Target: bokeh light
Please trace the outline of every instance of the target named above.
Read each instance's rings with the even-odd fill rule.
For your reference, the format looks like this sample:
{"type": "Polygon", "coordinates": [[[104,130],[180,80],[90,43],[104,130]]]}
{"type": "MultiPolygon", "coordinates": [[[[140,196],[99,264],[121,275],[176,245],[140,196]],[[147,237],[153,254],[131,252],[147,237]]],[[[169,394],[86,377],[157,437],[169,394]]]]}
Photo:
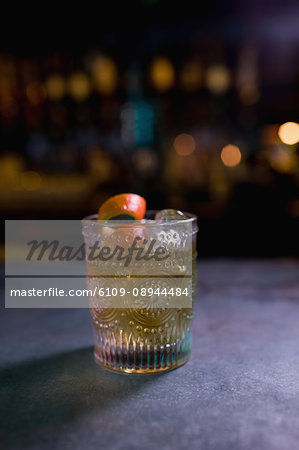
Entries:
{"type": "Polygon", "coordinates": [[[92,178],[97,184],[100,180],[102,182],[107,180],[111,177],[114,168],[111,160],[105,151],[105,150],[98,146],[92,146],[88,148],[88,163],[89,173],[92,178]]]}
{"type": "Polygon", "coordinates": [[[194,136],[184,133],[177,135],[176,137],[173,144],[175,150],[178,155],[183,156],[187,156],[191,154],[195,151],[196,145],[195,139],[192,137],[194,136]]]}
{"type": "Polygon", "coordinates": [[[138,148],[133,155],[133,161],[134,165],[138,171],[143,172],[145,173],[150,172],[156,167],[157,162],[155,153],[151,150],[146,148],[138,148]]]}
{"type": "Polygon", "coordinates": [[[33,191],[39,189],[41,185],[41,177],[38,172],[32,171],[28,171],[21,174],[21,182],[22,188],[29,191],[33,191]]]}
{"type": "Polygon", "coordinates": [[[168,58],[164,57],[157,57],[152,63],[150,70],[150,77],[153,85],[157,91],[161,92],[165,92],[172,88],[175,82],[175,74],[174,67],[172,63],[168,58]]]}
{"type": "Polygon", "coordinates": [[[294,122],[288,122],[281,125],[278,131],[279,138],[280,138],[282,142],[289,145],[293,145],[299,142],[299,124],[294,122]]]}
{"type": "Polygon", "coordinates": [[[68,89],[70,94],[74,99],[78,101],[82,101],[86,99],[90,95],[91,89],[90,81],[88,77],[85,73],[81,72],[76,72],[71,75],[68,81],[68,89]]]}
{"type": "Polygon", "coordinates": [[[26,90],[26,95],[29,101],[34,105],[38,105],[44,101],[47,95],[47,93],[45,88],[42,83],[36,81],[31,83],[27,85],[26,90]]]}
{"type": "Polygon", "coordinates": [[[291,173],[295,170],[296,166],[296,155],[288,148],[281,145],[275,145],[270,148],[267,153],[267,158],[271,167],[277,172],[282,173],[291,173]]]}
{"type": "Polygon", "coordinates": [[[117,84],[117,77],[118,77],[116,64],[111,58],[104,56],[96,57],[92,63],[92,76],[94,87],[96,90],[102,94],[108,95],[113,93],[115,91],[117,84]]]}
{"type": "Polygon", "coordinates": [[[198,62],[196,61],[189,61],[184,64],[180,74],[180,83],[183,89],[188,92],[193,92],[197,90],[199,88],[201,80],[201,68],[198,62]]]}
{"type": "Polygon", "coordinates": [[[0,184],[1,188],[10,189],[16,189],[20,182],[20,176],[24,168],[24,163],[20,155],[12,154],[3,154],[0,158],[0,184]]]}
{"type": "Polygon", "coordinates": [[[239,91],[240,98],[243,104],[248,106],[253,105],[257,103],[260,97],[260,93],[259,90],[256,85],[250,84],[246,84],[240,88],[240,93],[239,91]]]}
{"type": "Polygon", "coordinates": [[[49,76],[46,80],[45,84],[48,97],[52,100],[59,100],[65,96],[66,92],[66,83],[65,78],[58,74],[54,74],[49,76]]]}
{"type": "Polygon", "coordinates": [[[237,146],[229,144],[229,145],[224,146],[221,152],[221,159],[224,165],[229,167],[233,167],[238,165],[240,163],[242,155],[241,154],[240,150],[237,146]]]}
{"type": "Polygon", "coordinates": [[[224,93],[229,88],[231,81],[230,73],[227,67],[220,65],[213,65],[207,69],[206,76],[206,83],[208,88],[213,92],[219,94],[224,93]]]}

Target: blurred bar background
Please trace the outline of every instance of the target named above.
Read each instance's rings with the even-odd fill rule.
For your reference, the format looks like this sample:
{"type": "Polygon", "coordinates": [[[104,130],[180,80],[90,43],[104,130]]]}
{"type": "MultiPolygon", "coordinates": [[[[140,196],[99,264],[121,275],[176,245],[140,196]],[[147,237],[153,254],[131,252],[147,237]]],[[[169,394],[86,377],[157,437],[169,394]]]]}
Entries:
{"type": "Polygon", "coordinates": [[[13,10],[2,18],[0,64],[0,211],[4,218],[80,218],[96,211],[105,198],[120,192],[135,192],[146,197],[149,209],[174,208],[193,212],[199,217],[199,255],[204,256],[294,256],[299,254],[299,127],[298,123],[299,101],[299,3],[294,1],[241,1],[180,2],[176,5],[162,0],[137,0],[129,2],[100,3],[97,10],[82,4],[78,6],[70,5],[66,20],[59,8],[49,3],[43,4],[43,10],[30,14],[23,5],[17,16],[13,10]]]}

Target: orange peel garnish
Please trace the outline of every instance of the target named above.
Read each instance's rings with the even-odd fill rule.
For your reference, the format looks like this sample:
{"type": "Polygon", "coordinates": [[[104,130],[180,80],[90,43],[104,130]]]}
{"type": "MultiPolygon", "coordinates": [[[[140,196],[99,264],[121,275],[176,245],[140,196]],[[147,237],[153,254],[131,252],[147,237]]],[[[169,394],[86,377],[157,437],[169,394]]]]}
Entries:
{"type": "Polygon", "coordinates": [[[145,213],[146,209],[146,200],[142,197],[136,194],[128,193],[124,193],[111,197],[100,206],[98,213],[98,220],[108,220],[124,215],[136,220],[140,220],[144,218],[145,213]]]}

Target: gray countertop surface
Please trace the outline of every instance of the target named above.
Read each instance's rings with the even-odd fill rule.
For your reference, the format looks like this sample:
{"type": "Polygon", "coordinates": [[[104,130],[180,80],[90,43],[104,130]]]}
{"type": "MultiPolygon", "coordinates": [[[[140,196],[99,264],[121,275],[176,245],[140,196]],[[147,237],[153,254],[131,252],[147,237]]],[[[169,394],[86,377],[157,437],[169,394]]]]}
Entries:
{"type": "Polygon", "coordinates": [[[0,320],[1,351],[0,372],[0,447],[4,449],[152,449],[197,449],[299,450],[299,260],[209,260],[198,263],[199,292],[193,325],[193,347],[191,360],[179,369],[162,375],[140,376],[127,376],[111,373],[93,363],[91,323],[88,310],[22,310],[4,309],[3,299],[0,320]]]}

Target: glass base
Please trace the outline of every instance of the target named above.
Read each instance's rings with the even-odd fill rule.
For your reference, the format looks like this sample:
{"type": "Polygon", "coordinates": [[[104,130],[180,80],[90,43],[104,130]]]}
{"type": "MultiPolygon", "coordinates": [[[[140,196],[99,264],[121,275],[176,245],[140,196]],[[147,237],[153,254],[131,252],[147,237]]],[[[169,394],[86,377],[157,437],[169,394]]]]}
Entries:
{"type": "Polygon", "coordinates": [[[183,339],[164,345],[142,345],[124,346],[120,347],[107,344],[107,340],[105,345],[101,345],[103,339],[96,340],[94,354],[95,361],[106,368],[118,373],[131,374],[146,374],[161,373],[173,370],[185,364],[189,359],[191,351],[191,330],[184,335],[183,339]]]}
{"type": "Polygon", "coordinates": [[[95,352],[94,354],[94,359],[97,364],[109,371],[125,375],[131,374],[136,375],[141,375],[148,374],[148,375],[168,372],[176,369],[184,365],[188,362],[190,354],[186,359],[185,359],[176,364],[176,365],[164,367],[150,369],[136,368],[130,369],[126,367],[119,366],[119,367],[112,366],[99,360],[95,352]]]}

